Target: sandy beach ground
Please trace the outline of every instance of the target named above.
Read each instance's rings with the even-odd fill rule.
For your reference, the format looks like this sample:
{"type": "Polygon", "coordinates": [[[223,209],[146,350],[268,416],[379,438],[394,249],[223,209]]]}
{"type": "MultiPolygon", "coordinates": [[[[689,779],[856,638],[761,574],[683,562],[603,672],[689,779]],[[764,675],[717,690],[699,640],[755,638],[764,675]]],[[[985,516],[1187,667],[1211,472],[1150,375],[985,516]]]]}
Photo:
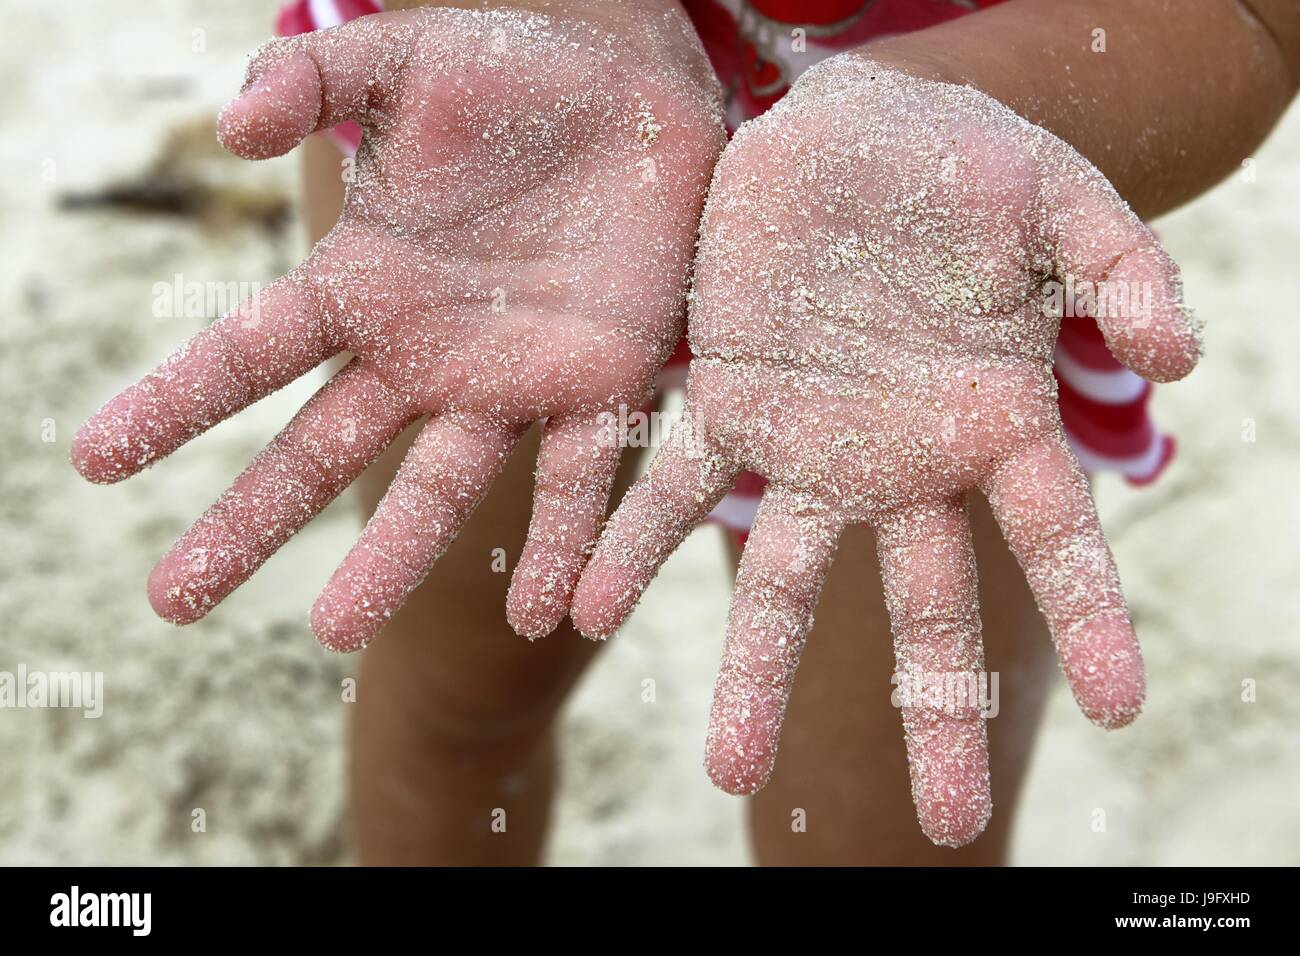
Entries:
{"type": "MultiPolygon", "coordinates": [[[[346,863],[342,686],[356,660],[321,652],[308,630],[305,610],[358,530],[356,504],[345,495],[208,619],[179,631],[153,617],[143,587],[153,562],[316,386],[305,380],[204,436],[181,454],[128,483],[107,489],[86,485],[68,465],[69,438],[86,415],[213,317],[154,318],[156,282],[269,282],[306,251],[295,208],[296,159],[248,165],[220,153],[211,130],[216,110],[239,85],[245,55],[270,32],[271,3],[6,2],[0,83],[7,92],[0,138],[0,262],[3,456],[0,489],[0,670],[103,671],[104,716],[92,720],[68,710],[0,710],[0,863],[346,863]],[[203,809],[207,832],[193,832],[194,810],[203,809]]],[[[1016,829],[1016,863],[1300,864],[1299,495],[1300,268],[1300,111],[1293,110],[1243,173],[1157,227],[1186,274],[1188,298],[1208,321],[1208,357],[1189,382],[1160,389],[1155,410],[1179,440],[1180,456],[1157,487],[1139,491],[1102,477],[1096,491],[1144,643],[1150,702],[1136,725],[1111,735],[1089,726],[1057,683],[1016,829]]],[[[700,768],[709,691],[723,631],[729,583],[717,531],[704,528],[672,559],[632,621],[586,679],[564,718],[564,779],[550,859],[557,864],[744,863],[743,802],[714,791],[700,768]],[[641,681],[656,680],[657,702],[641,702],[641,681]]]]}

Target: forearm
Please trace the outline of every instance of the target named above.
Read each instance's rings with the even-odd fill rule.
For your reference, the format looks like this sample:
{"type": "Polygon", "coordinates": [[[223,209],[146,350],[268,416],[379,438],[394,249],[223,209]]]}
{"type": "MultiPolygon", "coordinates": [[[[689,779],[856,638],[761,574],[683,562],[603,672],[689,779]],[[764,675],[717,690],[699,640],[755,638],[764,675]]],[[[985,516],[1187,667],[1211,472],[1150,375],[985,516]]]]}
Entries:
{"type": "Polygon", "coordinates": [[[883,40],[861,48],[864,54],[943,81],[971,84],[1067,141],[1098,166],[1141,216],[1150,218],[1184,203],[1228,175],[1263,140],[1295,93],[1300,72],[1300,4],[1292,0],[1011,0],[1003,5],[931,29],[883,40]]]}

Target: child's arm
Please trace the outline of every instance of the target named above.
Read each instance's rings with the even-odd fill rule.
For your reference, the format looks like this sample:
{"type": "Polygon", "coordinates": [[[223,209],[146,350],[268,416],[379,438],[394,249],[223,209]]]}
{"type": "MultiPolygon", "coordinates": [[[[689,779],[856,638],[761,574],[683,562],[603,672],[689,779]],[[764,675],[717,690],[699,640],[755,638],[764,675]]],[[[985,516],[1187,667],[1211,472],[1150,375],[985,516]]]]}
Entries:
{"type": "Polygon", "coordinates": [[[861,51],[872,59],[941,81],[971,84],[1066,141],[1097,166],[1142,218],[1150,218],[1188,201],[1233,171],[1265,137],[1295,94],[1300,77],[1300,6],[1293,0],[1014,0],[934,28],[871,43],[861,51]]]}

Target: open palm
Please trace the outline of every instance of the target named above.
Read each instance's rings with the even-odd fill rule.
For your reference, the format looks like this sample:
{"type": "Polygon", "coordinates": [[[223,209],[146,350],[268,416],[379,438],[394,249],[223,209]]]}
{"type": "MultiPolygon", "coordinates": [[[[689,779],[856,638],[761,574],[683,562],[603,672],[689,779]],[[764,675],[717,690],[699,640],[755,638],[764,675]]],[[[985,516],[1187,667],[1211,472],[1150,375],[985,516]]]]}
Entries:
{"type": "Polygon", "coordinates": [[[112,400],[77,434],[72,457],[83,476],[103,483],[130,476],[211,426],[345,350],[354,356],[159,563],[150,580],[150,599],[161,616],[183,624],[205,615],[334,497],[411,422],[430,415],[372,520],[313,608],[312,626],[323,643],[342,650],[360,646],[383,625],[449,544],[529,424],[547,418],[539,459],[533,523],[512,584],[508,615],[519,632],[539,637],[560,622],[605,510],[619,451],[601,440],[599,413],[644,400],[680,332],[687,274],[707,180],[723,143],[714,80],[681,13],[620,10],[616,20],[594,4],[591,18],[440,9],[378,15],[262,48],[253,60],[243,92],[223,113],[218,130],[226,147],[247,159],[283,155],[311,132],[353,119],[365,130],[340,221],[297,269],[197,336],[143,380],[112,400]]]}
{"type": "MultiPolygon", "coordinates": [[[[723,155],[706,207],[689,322],[692,351],[684,423],[612,517],[574,596],[574,622],[587,635],[607,635],[624,619],[667,555],[722,497],[741,468],[769,479],[739,570],[710,726],[707,767],[720,787],[741,794],[761,787],[771,771],[787,695],[839,533],[852,522],[875,528],[900,675],[929,688],[937,675],[975,675],[983,668],[974,561],[965,512],[966,491],[983,490],[1045,613],[1075,695],[1088,716],[1107,727],[1131,721],[1144,697],[1142,665],[1115,569],[1082,473],[1066,444],[1057,409],[1052,360],[1060,318],[1052,314],[1049,282],[1064,278],[1146,290],[1145,308],[1098,318],[1115,355],[1148,379],[1167,380],[1187,374],[1198,356],[1198,339],[1181,305],[1176,269],[1106,181],[1067,145],[974,90],[916,79],[849,53],[810,70],[779,105],[741,130],[723,155]]],[[[960,844],[979,834],[990,813],[986,732],[974,700],[935,700],[923,695],[902,705],[915,800],[923,829],[938,843],[960,844]]]]}

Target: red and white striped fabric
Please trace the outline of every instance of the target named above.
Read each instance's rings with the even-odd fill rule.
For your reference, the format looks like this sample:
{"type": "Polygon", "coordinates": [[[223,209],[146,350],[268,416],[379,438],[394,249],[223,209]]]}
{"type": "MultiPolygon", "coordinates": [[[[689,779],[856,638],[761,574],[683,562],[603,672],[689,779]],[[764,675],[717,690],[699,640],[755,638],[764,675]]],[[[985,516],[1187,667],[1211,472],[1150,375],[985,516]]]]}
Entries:
{"type": "Polygon", "coordinates": [[[1119,471],[1131,484],[1144,485],[1156,479],[1173,456],[1175,445],[1173,437],[1156,430],[1147,406],[1154,386],[1126,368],[1112,356],[1095,321],[1087,318],[1063,319],[1055,356],[1054,371],[1058,386],[1060,413],[1070,444],[1086,472],[1119,471]]]}
{"type": "MultiPolygon", "coordinates": [[[[682,0],[726,92],[728,125],[732,128],[766,110],[781,97],[802,71],[824,58],[875,38],[923,29],[1002,2],[998,0],[682,0]],[[806,49],[795,54],[788,41],[793,29],[803,29],[806,49]]],[[[1088,472],[1117,471],[1133,484],[1146,484],[1157,478],[1174,453],[1174,440],[1156,429],[1147,411],[1153,386],[1122,366],[1111,356],[1093,319],[1074,318],[1063,321],[1055,358],[1061,417],[1074,452],[1088,472]]],[[[377,0],[297,0],[282,10],[276,25],[281,36],[329,27],[382,9],[377,0]]],[[[744,538],[751,526],[766,480],[746,472],[710,517],[744,538]]],[[[684,338],[660,376],[663,387],[680,386],[691,355],[684,338]]],[[[360,130],[350,122],[328,132],[345,151],[353,152],[360,140],[360,130]]]]}

